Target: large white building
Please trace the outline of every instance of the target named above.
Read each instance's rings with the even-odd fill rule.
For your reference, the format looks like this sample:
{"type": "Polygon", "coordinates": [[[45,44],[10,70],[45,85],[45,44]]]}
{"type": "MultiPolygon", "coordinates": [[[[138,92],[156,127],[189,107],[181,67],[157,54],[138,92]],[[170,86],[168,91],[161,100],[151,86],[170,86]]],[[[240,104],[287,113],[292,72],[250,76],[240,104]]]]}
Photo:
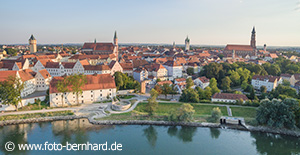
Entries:
{"type": "Polygon", "coordinates": [[[216,93],[212,96],[211,101],[214,102],[227,102],[234,103],[238,100],[243,100],[244,104],[245,102],[245,101],[249,100],[246,95],[242,94],[238,94],[226,93],[216,93]]]}
{"type": "Polygon", "coordinates": [[[281,77],[274,76],[268,75],[263,76],[261,75],[254,75],[252,78],[252,79],[251,83],[254,88],[255,89],[260,90],[261,86],[265,86],[267,90],[268,91],[272,91],[272,89],[275,89],[278,85],[282,83],[282,81],[283,81],[281,77]]]}
{"type": "Polygon", "coordinates": [[[41,69],[43,70],[39,70],[38,73],[37,71],[35,76],[36,82],[36,90],[39,91],[47,91],[45,90],[49,89],[49,85],[52,78],[48,71],[45,69],[41,69]]]}
{"type": "MultiPolygon", "coordinates": [[[[95,74],[93,75],[86,75],[87,81],[87,82],[82,88],[83,92],[79,97],[78,99],[80,104],[90,103],[102,101],[106,100],[110,100],[114,97],[116,96],[116,87],[115,82],[113,78],[110,74],[95,74]]],[[[64,101],[64,106],[76,105],[77,103],[75,92],[74,94],[69,86],[68,89],[69,87],[69,92],[63,94],[63,101],[62,100],[61,97],[62,93],[57,90],[56,86],[58,82],[59,81],[63,79],[65,77],[53,77],[53,78],[50,84],[49,94],[50,100],[50,106],[53,107],[59,107],[63,106],[62,102],[64,101]]]]}
{"type": "Polygon", "coordinates": [[[171,60],[173,61],[167,61],[167,62],[163,64],[163,68],[164,67],[166,68],[168,72],[168,76],[170,79],[181,78],[182,76],[182,72],[183,68],[181,64],[177,63],[178,62],[171,60]]]}
{"type": "Polygon", "coordinates": [[[67,75],[78,74],[84,74],[84,68],[80,61],[78,60],[75,62],[47,62],[45,67],[48,72],[49,72],[52,77],[59,76],[67,75]]]}

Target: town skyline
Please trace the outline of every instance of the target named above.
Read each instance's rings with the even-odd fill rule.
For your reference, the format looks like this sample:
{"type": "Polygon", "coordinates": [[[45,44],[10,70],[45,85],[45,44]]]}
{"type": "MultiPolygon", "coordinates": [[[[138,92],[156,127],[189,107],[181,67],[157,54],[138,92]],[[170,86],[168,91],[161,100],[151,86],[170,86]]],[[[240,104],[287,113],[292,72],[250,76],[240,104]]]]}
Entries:
{"type": "Polygon", "coordinates": [[[188,35],[191,40],[191,45],[215,45],[238,44],[245,44],[249,42],[252,27],[255,26],[257,31],[257,45],[262,47],[265,43],[269,46],[300,46],[300,33],[299,29],[300,25],[299,19],[300,15],[299,8],[299,1],[295,0],[288,2],[266,0],[262,1],[255,0],[251,1],[230,0],[225,2],[221,1],[210,2],[204,1],[166,1],[144,2],[134,1],[124,2],[120,1],[108,2],[90,1],[95,5],[90,5],[89,8],[83,7],[85,2],[75,1],[68,1],[60,2],[56,1],[48,2],[30,1],[29,3],[20,1],[17,5],[10,2],[2,2],[0,17],[9,24],[1,25],[0,34],[5,37],[0,37],[0,44],[26,44],[30,35],[35,35],[39,44],[56,44],[75,43],[92,42],[95,38],[102,42],[110,42],[112,39],[112,34],[116,29],[120,37],[119,43],[141,43],[170,44],[174,41],[178,44],[184,44],[184,40],[188,35]],[[8,9],[14,7],[14,13],[8,9]],[[45,4],[50,7],[44,8],[45,4]],[[104,13],[110,12],[108,15],[104,13]]]}

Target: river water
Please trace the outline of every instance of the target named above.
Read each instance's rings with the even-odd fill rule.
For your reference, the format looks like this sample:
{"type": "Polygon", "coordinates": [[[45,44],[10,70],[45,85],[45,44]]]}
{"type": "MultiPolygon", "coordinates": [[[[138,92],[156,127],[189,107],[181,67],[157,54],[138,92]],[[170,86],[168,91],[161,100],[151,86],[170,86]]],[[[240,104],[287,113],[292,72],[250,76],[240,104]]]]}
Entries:
{"type": "Polygon", "coordinates": [[[237,155],[268,154],[272,155],[279,154],[285,155],[292,154],[300,154],[300,138],[263,133],[211,128],[170,126],[130,125],[116,125],[112,126],[104,125],[92,125],[85,119],[80,119],[76,120],[24,124],[0,127],[0,154],[128,154],[132,155],[149,154],[162,154],[166,155],[171,154],[185,155],[192,154],[208,154],[237,155]],[[67,146],[67,144],[85,144],[88,142],[91,144],[107,144],[107,148],[98,148],[103,149],[111,148],[116,151],[108,150],[92,151],[91,149],[83,151],[68,151],[67,148],[56,148],[62,151],[54,151],[53,144],[61,144],[67,146]],[[49,149],[52,147],[52,151],[47,150],[31,151],[20,151],[17,144],[43,144],[42,148],[49,149]],[[11,142],[15,144],[15,149],[11,152],[6,151],[5,147],[7,142],[11,142]],[[120,151],[116,150],[117,143],[120,151]],[[47,142],[52,145],[44,145],[47,142]],[[116,143],[115,145],[110,145],[116,143]]]}

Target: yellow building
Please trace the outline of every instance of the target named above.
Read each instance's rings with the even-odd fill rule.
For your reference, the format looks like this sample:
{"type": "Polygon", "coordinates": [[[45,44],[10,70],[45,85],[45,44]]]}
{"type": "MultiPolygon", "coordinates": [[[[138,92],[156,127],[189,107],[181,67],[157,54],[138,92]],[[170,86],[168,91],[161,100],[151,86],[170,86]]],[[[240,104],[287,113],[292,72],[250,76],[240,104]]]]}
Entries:
{"type": "Polygon", "coordinates": [[[30,53],[36,53],[37,51],[37,45],[36,47],[37,42],[33,35],[32,34],[29,40],[29,45],[30,43],[29,49],[30,47],[30,53]]]}

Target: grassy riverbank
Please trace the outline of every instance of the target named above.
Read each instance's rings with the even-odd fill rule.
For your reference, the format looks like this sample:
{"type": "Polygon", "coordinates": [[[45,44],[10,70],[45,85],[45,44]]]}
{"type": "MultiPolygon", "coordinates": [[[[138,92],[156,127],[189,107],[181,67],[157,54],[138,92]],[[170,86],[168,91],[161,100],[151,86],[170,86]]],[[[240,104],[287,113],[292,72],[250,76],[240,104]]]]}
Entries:
{"type": "MultiPolygon", "coordinates": [[[[99,118],[99,120],[152,120],[156,121],[163,120],[167,120],[167,116],[168,116],[171,109],[176,109],[180,107],[183,103],[170,103],[160,102],[156,111],[153,116],[149,116],[145,109],[147,102],[143,102],[138,104],[136,108],[132,111],[127,113],[117,114],[111,114],[110,116],[102,118],[99,118]]],[[[219,107],[221,111],[223,116],[228,116],[227,108],[225,106],[215,105],[213,104],[211,105],[195,103],[191,103],[191,104],[194,108],[195,111],[194,116],[195,122],[207,122],[207,120],[211,115],[212,108],[219,107]]],[[[252,121],[255,117],[256,113],[256,108],[252,107],[230,107],[232,111],[233,116],[236,117],[244,117],[247,122],[248,122],[252,121]]]]}
{"type": "Polygon", "coordinates": [[[33,118],[46,117],[63,116],[73,115],[75,114],[71,111],[69,110],[67,111],[62,111],[54,112],[38,113],[26,114],[14,115],[10,115],[2,116],[0,117],[0,121],[8,120],[12,120],[27,119],[33,118]]]}

